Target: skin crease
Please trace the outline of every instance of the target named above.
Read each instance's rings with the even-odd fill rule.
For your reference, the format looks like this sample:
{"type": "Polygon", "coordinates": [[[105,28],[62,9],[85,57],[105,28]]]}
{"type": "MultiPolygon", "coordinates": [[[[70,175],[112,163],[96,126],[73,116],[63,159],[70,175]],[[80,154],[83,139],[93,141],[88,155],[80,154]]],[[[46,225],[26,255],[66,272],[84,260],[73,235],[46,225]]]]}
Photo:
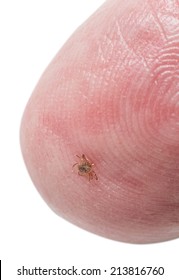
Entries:
{"type": "Polygon", "coordinates": [[[179,90],[178,82],[179,72],[178,62],[179,52],[178,18],[179,5],[177,0],[142,0],[130,1],[108,0],[75,32],[56,56],[43,74],[26,107],[22,120],[20,137],[23,156],[30,175],[34,183],[41,195],[47,203],[57,214],[84,229],[111,239],[133,243],[149,243],[170,240],[179,236],[179,90]],[[83,154],[96,165],[92,168],[98,176],[98,180],[93,179],[89,183],[88,177],[78,175],[76,168],[72,169],[72,165],[79,160],[76,156],[83,154]]]}

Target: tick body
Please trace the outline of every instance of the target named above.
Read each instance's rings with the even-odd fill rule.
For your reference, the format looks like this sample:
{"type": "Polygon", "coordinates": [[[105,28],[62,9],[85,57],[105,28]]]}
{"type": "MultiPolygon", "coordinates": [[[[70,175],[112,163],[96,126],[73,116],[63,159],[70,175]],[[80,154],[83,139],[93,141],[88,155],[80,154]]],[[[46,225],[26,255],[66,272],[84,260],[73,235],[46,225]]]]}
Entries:
{"type": "Polygon", "coordinates": [[[83,176],[84,176],[88,177],[89,181],[95,178],[97,181],[98,179],[98,178],[96,174],[93,169],[94,163],[90,162],[84,154],[81,155],[83,156],[75,155],[79,158],[79,162],[77,162],[73,165],[74,166],[72,167],[77,166],[78,170],[78,175],[83,176]]]}

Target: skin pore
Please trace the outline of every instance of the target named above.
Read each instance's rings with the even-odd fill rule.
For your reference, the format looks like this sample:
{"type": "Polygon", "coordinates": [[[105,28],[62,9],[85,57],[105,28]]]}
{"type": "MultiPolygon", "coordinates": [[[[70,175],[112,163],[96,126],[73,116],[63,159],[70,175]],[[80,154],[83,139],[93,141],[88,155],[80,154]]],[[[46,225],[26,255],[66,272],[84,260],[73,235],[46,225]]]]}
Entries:
{"type": "Polygon", "coordinates": [[[47,68],[36,87],[27,105],[23,116],[20,133],[22,153],[29,173],[36,187],[45,201],[60,216],[82,228],[102,236],[116,240],[133,243],[147,243],[163,241],[179,237],[179,93],[179,87],[178,83],[179,71],[178,59],[179,55],[178,15],[179,5],[177,0],[138,0],[130,1],[108,0],[72,35],[47,68]],[[87,176],[79,176],[72,168],[76,161],[76,155],[84,155],[94,164],[94,170],[99,180],[93,179],[89,181],[87,176]]]}

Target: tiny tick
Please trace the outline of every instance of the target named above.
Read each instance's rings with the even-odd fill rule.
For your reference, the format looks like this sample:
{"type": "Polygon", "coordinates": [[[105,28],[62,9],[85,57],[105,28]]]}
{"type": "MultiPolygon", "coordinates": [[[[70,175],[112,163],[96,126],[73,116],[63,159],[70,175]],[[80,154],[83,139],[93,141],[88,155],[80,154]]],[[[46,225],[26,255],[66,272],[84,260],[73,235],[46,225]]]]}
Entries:
{"type": "Polygon", "coordinates": [[[94,177],[97,181],[98,179],[98,178],[96,174],[93,169],[94,163],[90,162],[84,154],[81,155],[83,156],[76,155],[80,160],[73,165],[73,167],[77,165],[78,171],[78,175],[83,176],[88,176],[89,180],[89,181],[93,179],[94,177]]]}

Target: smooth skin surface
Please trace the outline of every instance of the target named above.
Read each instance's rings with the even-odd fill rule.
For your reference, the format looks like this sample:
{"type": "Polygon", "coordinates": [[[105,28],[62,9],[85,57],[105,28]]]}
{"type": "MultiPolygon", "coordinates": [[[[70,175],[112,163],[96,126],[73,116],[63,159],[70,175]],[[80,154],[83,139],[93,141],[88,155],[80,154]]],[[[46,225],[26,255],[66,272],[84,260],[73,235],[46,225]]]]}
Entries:
{"type": "Polygon", "coordinates": [[[116,240],[133,243],[147,243],[164,241],[179,237],[179,77],[179,0],[107,0],[104,5],[81,26],[71,37],[53,60],[44,73],[34,91],[28,103],[23,116],[21,127],[21,144],[23,156],[30,175],[39,192],[51,208],[59,215],[71,222],[87,230],[102,236],[116,240]],[[87,177],[78,175],[72,168],[77,156],[84,154],[95,165],[94,169],[99,179],[89,181],[87,177]]]}

